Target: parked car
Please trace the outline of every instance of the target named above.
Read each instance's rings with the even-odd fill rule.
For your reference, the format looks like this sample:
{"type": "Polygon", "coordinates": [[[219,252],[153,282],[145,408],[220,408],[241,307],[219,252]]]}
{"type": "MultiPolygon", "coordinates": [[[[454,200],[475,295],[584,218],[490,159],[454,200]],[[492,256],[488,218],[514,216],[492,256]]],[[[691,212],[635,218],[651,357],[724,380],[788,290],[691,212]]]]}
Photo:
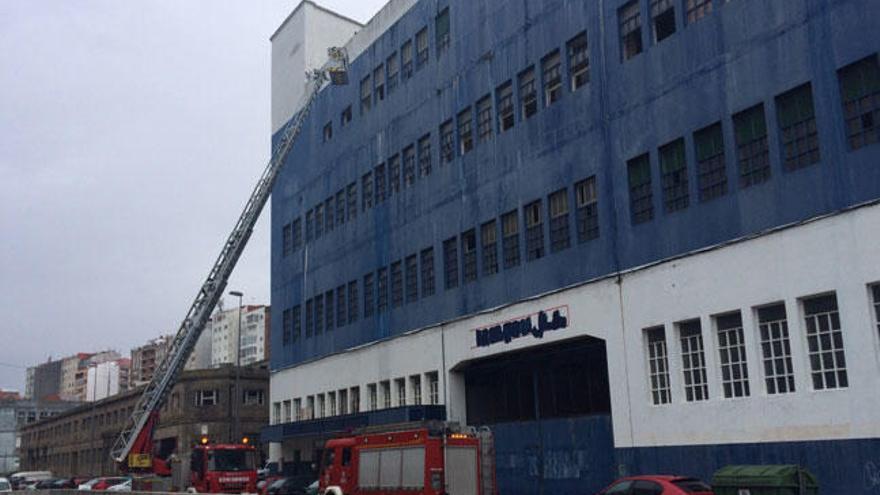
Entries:
{"type": "Polygon", "coordinates": [[[10,483],[12,486],[13,490],[25,489],[29,485],[31,485],[41,480],[54,477],[50,471],[23,471],[12,474],[9,479],[10,483]]]}
{"type": "Polygon", "coordinates": [[[89,491],[104,491],[111,487],[129,481],[129,492],[130,490],[130,484],[131,478],[127,477],[98,477],[78,486],[78,490],[89,491]]]}
{"type": "Polygon", "coordinates": [[[7,478],[3,477],[0,477],[0,493],[4,493],[11,492],[12,490],[12,486],[10,482],[7,478]]]}
{"type": "Polygon", "coordinates": [[[267,488],[267,495],[308,495],[316,492],[310,492],[309,490],[314,481],[314,476],[291,476],[278,479],[267,488]]]}
{"type": "Polygon", "coordinates": [[[31,489],[45,490],[55,488],[55,484],[60,481],[67,481],[63,478],[45,478],[47,479],[40,480],[33,484],[28,487],[31,489]]]}
{"type": "Polygon", "coordinates": [[[132,485],[133,479],[129,478],[123,482],[108,487],[105,491],[122,492],[132,492],[132,485]]]}
{"type": "Polygon", "coordinates": [[[59,478],[54,481],[50,487],[50,489],[75,489],[78,487],[79,483],[78,484],[79,479],[69,478],[59,478]]]}
{"type": "Polygon", "coordinates": [[[619,479],[600,492],[600,495],[714,495],[711,487],[707,484],[698,479],[691,477],[668,475],[646,475],[626,477],[619,479]]]}

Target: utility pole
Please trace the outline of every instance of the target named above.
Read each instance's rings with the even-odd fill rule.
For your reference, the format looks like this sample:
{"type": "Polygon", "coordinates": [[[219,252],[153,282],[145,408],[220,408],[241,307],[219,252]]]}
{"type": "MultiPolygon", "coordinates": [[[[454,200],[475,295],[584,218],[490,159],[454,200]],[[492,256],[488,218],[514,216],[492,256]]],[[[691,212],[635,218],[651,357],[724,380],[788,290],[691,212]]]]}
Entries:
{"type": "Polygon", "coordinates": [[[235,368],[234,397],[232,398],[234,423],[232,443],[237,443],[241,440],[240,421],[240,404],[242,396],[240,385],[240,363],[241,345],[242,323],[242,303],[243,293],[239,291],[230,291],[229,295],[237,297],[239,301],[238,314],[238,321],[236,341],[235,368]]]}

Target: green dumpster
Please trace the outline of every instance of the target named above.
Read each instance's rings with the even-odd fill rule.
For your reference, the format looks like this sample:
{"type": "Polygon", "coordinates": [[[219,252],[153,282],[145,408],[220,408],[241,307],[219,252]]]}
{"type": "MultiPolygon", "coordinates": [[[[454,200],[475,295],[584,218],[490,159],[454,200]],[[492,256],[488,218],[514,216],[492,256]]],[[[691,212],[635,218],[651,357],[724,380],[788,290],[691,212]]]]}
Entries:
{"type": "Polygon", "coordinates": [[[730,465],[722,468],[715,472],[712,481],[714,495],[817,495],[819,487],[816,478],[810,473],[798,465],[730,465]]]}

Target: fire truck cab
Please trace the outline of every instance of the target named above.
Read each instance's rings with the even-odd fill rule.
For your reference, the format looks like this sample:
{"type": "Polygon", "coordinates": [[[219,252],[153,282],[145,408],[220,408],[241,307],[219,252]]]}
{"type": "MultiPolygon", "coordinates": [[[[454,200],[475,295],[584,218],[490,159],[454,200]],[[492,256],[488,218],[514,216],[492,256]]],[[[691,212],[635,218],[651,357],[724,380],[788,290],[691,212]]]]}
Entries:
{"type": "Polygon", "coordinates": [[[326,495],[368,494],[373,495],[400,495],[416,493],[427,495],[492,495],[483,491],[486,476],[491,477],[491,482],[494,487],[494,473],[481,472],[481,451],[480,440],[476,435],[432,430],[428,428],[364,434],[328,440],[325,445],[319,484],[319,494],[326,495]]]}
{"type": "Polygon", "coordinates": [[[193,447],[190,460],[191,486],[191,491],[202,493],[255,493],[257,480],[256,463],[256,451],[253,446],[242,444],[201,444],[193,447]]]}

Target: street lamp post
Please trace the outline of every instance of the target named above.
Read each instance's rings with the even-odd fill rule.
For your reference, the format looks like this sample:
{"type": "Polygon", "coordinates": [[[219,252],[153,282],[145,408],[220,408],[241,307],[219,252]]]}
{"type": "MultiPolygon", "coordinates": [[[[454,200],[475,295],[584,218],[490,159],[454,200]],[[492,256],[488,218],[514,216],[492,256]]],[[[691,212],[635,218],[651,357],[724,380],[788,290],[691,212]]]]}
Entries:
{"type": "Polygon", "coordinates": [[[240,388],[240,361],[241,345],[242,323],[242,303],[243,293],[239,291],[230,291],[229,295],[237,297],[239,301],[238,316],[238,322],[236,344],[234,397],[232,398],[233,404],[233,441],[236,442],[240,441],[241,432],[240,431],[240,421],[239,406],[242,396],[240,388]]]}

